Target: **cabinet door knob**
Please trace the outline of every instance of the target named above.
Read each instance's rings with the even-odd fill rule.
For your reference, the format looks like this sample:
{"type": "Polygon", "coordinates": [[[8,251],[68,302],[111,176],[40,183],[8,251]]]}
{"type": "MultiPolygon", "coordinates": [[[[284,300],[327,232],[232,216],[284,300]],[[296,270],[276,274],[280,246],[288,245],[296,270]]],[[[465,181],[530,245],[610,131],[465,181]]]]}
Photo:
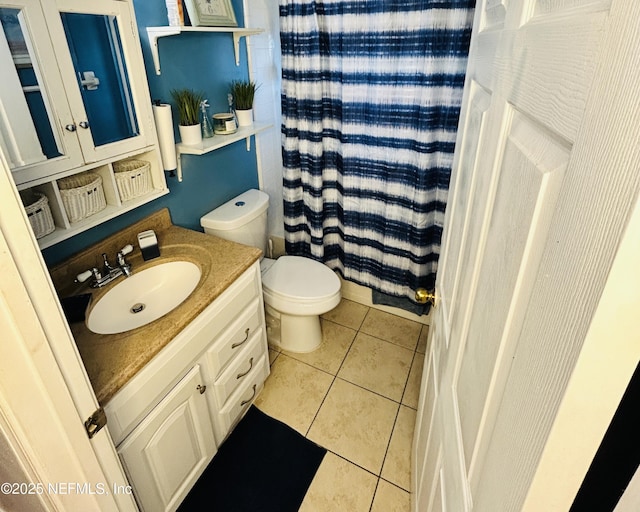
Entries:
{"type": "Polygon", "coordinates": [[[198,390],[200,394],[204,394],[206,390],[207,385],[198,385],[196,389],[198,390]]]}
{"type": "Polygon", "coordinates": [[[65,127],[66,130],[72,132],[76,131],[76,125],[74,124],[67,124],[65,127]]]}
{"type": "Polygon", "coordinates": [[[88,129],[89,128],[89,124],[88,121],[82,121],[78,124],[84,129],[88,129]]]}

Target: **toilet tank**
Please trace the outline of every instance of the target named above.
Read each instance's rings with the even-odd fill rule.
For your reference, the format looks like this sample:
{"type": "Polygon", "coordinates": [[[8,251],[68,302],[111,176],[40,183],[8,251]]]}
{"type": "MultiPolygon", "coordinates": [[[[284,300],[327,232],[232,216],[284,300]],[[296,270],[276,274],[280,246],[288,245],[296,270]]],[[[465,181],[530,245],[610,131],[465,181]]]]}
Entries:
{"type": "Polygon", "coordinates": [[[267,223],[268,195],[260,190],[252,189],[241,194],[201,217],[200,223],[206,233],[247,245],[259,248],[266,254],[267,244],[267,223]]]}

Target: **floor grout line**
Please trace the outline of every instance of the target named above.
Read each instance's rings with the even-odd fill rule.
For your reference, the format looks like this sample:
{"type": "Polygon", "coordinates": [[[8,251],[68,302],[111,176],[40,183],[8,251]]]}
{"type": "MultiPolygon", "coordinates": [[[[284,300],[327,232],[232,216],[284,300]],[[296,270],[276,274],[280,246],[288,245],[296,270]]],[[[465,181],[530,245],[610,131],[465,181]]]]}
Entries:
{"type": "Polygon", "coordinates": [[[355,335],[350,343],[348,348],[332,380],[315,414],[305,435],[307,437],[327,397],[337,378],[340,371],[355,340],[355,335]]]}
{"type": "Polygon", "coordinates": [[[354,332],[346,350],[335,372],[320,368],[310,362],[304,361],[279,349],[270,348],[276,354],[271,364],[272,366],[282,355],[302,364],[331,376],[331,381],[314,414],[309,426],[303,436],[321,446],[321,444],[309,438],[309,434],[317,420],[318,416],[337,380],[337,378],[362,390],[390,401],[397,406],[390,435],[387,441],[380,468],[377,474],[344,456],[323,446],[330,453],[371,475],[376,478],[375,485],[369,506],[369,512],[373,510],[374,504],[380,485],[380,480],[384,480],[388,484],[410,495],[411,491],[388,479],[381,476],[389,455],[394,434],[399,422],[402,405],[416,412],[418,409],[402,402],[409,388],[410,377],[418,356],[419,350],[424,324],[418,333],[416,342],[412,349],[404,345],[368,333],[361,330],[372,311],[372,307],[368,307],[357,327],[345,324],[335,320],[321,317],[324,322],[329,322],[354,332]],[[404,385],[398,401],[347,379],[339,375],[344,366],[357,338],[361,334],[367,335],[384,342],[389,343],[400,349],[408,350],[412,352],[409,368],[404,381],[404,385]]]}

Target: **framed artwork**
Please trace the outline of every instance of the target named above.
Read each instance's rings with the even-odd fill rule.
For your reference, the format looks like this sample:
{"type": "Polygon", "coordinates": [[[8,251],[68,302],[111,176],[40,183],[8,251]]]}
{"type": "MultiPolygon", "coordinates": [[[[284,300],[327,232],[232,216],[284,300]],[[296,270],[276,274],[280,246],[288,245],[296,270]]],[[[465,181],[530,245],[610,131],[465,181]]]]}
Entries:
{"type": "Polygon", "coordinates": [[[236,27],[238,26],[234,12],[231,4],[231,0],[184,0],[192,26],[223,26],[236,27]]]}

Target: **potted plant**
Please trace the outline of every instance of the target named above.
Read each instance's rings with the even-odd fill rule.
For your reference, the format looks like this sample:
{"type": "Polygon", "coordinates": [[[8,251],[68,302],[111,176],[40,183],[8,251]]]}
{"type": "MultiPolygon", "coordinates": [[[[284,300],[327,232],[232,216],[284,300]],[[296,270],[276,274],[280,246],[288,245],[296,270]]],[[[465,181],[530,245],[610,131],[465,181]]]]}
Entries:
{"type": "Polygon", "coordinates": [[[171,90],[171,95],[176,103],[178,111],[179,125],[179,130],[182,143],[189,145],[199,145],[202,141],[202,135],[200,123],[200,114],[201,104],[204,99],[204,93],[185,88],[183,89],[175,89],[171,90]]]}
{"type": "Polygon", "coordinates": [[[253,105],[255,93],[258,87],[255,82],[243,80],[237,80],[232,82],[231,81],[230,89],[231,95],[232,95],[239,126],[251,126],[253,122],[253,105]]]}

